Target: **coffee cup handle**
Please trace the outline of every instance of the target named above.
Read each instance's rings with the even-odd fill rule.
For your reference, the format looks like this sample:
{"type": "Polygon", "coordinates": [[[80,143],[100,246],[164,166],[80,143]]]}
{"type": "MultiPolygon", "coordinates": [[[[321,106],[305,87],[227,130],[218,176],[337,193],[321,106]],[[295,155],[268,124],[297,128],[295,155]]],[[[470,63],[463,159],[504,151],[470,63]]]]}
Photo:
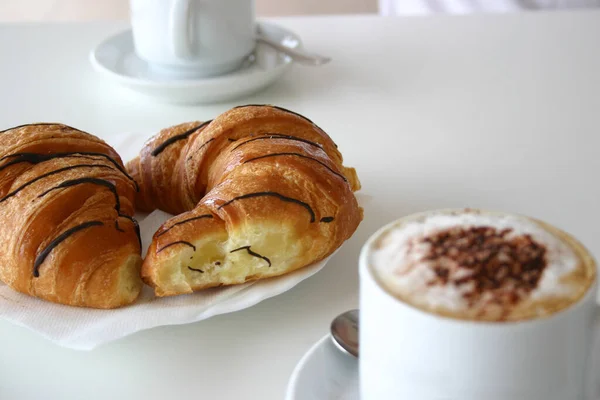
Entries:
{"type": "Polygon", "coordinates": [[[179,58],[189,58],[192,54],[192,52],[189,33],[191,28],[191,15],[190,10],[191,4],[191,0],[174,0],[170,12],[170,23],[169,30],[173,54],[179,58]]]}

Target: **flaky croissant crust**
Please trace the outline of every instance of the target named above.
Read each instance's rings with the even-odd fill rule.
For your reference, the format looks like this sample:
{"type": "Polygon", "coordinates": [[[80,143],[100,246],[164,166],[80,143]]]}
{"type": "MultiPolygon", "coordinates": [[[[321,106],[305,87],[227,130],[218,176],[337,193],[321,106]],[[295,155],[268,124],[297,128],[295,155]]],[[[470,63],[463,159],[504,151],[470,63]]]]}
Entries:
{"type": "Polygon", "coordinates": [[[111,147],[97,137],[62,124],[50,123],[37,123],[12,128],[0,132],[0,238],[4,246],[0,255],[0,280],[15,290],[50,301],[69,305],[99,308],[113,308],[134,302],[141,289],[139,270],[141,263],[138,223],[133,219],[134,201],[137,185],[133,178],[127,174],[119,156],[111,147]]]}

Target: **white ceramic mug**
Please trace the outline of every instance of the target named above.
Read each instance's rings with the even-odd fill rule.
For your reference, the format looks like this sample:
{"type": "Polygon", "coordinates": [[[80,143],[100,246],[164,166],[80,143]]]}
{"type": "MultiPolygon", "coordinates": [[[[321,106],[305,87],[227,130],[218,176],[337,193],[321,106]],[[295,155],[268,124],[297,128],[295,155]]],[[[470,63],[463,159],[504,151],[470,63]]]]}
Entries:
{"type": "Polygon", "coordinates": [[[359,262],[360,284],[360,393],[363,400],[582,400],[591,361],[589,356],[593,342],[593,335],[600,330],[600,308],[596,305],[597,278],[583,298],[573,305],[548,317],[518,322],[502,322],[490,323],[447,318],[415,308],[389,294],[375,279],[368,263],[368,256],[375,241],[392,226],[402,223],[403,219],[390,224],[375,233],[363,247],[359,262]]]}
{"type": "Polygon", "coordinates": [[[224,74],[238,68],[255,47],[255,20],[253,0],[130,0],[131,20],[135,50],[138,56],[150,64],[151,68],[161,73],[175,77],[203,77],[224,74]]]}

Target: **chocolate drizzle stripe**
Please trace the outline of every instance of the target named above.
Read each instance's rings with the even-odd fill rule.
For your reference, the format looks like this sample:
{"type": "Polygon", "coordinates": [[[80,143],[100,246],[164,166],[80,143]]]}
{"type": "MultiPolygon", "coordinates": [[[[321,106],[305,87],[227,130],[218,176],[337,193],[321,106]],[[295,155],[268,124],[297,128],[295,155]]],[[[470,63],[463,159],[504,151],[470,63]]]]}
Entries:
{"type": "Polygon", "coordinates": [[[327,223],[333,222],[334,218],[333,216],[327,216],[329,217],[324,217],[320,219],[320,222],[327,223]]]}
{"type": "Polygon", "coordinates": [[[209,120],[197,126],[188,130],[181,134],[173,136],[158,146],[152,151],[151,155],[156,157],[161,153],[169,146],[174,143],[181,140],[187,139],[192,134],[208,125],[213,120],[209,120]]]}
{"type": "MultiPolygon", "coordinates": [[[[121,217],[129,220],[133,223],[135,232],[137,236],[140,249],[142,249],[141,233],[138,221],[133,217],[125,214],[120,214],[119,212],[119,217],[121,217]]],[[[115,224],[118,228],[118,224],[116,220],[115,224]]]]}
{"type": "Polygon", "coordinates": [[[206,146],[206,145],[215,140],[215,138],[212,138],[208,140],[201,145],[198,150],[200,150],[206,146]]]}
{"type": "Polygon", "coordinates": [[[306,117],[298,113],[282,107],[266,104],[246,104],[248,105],[243,105],[235,107],[235,109],[249,107],[269,107],[277,109],[297,116],[311,123],[311,125],[315,123],[306,117]]]}
{"type": "MultiPolygon", "coordinates": [[[[215,138],[211,138],[202,144],[198,149],[198,151],[205,147],[207,145],[211,142],[215,140],[215,138]]],[[[193,154],[187,157],[188,162],[190,160],[193,158],[194,154],[193,154]]]]}
{"type": "Polygon", "coordinates": [[[97,178],[88,177],[80,178],[69,180],[64,181],[57,185],[47,190],[38,196],[38,198],[43,197],[52,191],[70,187],[82,184],[92,184],[106,187],[111,191],[115,198],[116,203],[115,208],[120,213],[120,201],[119,196],[116,190],[116,186],[111,182],[103,179],[97,178]]]}
{"type": "Polygon", "coordinates": [[[200,269],[193,268],[189,266],[188,265],[188,269],[192,271],[201,272],[199,273],[204,273],[204,271],[200,269]]]}
{"type": "Polygon", "coordinates": [[[0,133],[8,132],[8,131],[25,127],[32,126],[58,126],[64,128],[68,128],[79,132],[86,133],[88,133],[64,124],[58,123],[31,123],[29,124],[24,124],[5,129],[0,131],[0,133]]]}
{"type": "Polygon", "coordinates": [[[170,230],[176,226],[195,220],[197,220],[207,218],[213,218],[213,214],[206,214],[202,215],[183,220],[175,223],[161,232],[156,235],[156,237],[158,237],[166,233],[170,230]]]}
{"type": "Polygon", "coordinates": [[[73,227],[62,233],[53,240],[43,250],[39,253],[34,262],[33,275],[35,277],[39,277],[39,268],[44,261],[52,250],[56,247],[62,242],[75,233],[84,229],[94,226],[100,226],[104,224],[99,221],[89,221],[73,227]]]}
{"type": "Polygon", "coordinates": [[[115,229],[120,232],[125,232],[125,230],[119,227],[118,223],[119,222],[115,220],[114,226],[115,224],[115,229]]]}
{"type": "Polygon", "coordinates": [[[266,257],[255,252],[251,250],[251,246],[244,246],[230,251],[230,253],[233,253],[242,250],[246,250],[248,254],[255,257],[260,258],[264,260],[268,263],[268,267],[271,267],[271,261],[266,257]]]}
{"type": "Polygon", "coordinates": [[[275,133],[268,133],[263,136],[252,138],[235,146],[232,150],[234,150],[253,141],[261,140],[284,139],[306,143],[312,146],[317,147],[322,149],[322,146],[319,144],[305,139],[294,136],[287,135],[275,133]]]}
{"type": "Polygon", "coordinates": [[[287,112],[297,116],[311,123],[312,124],[314,124],[314,122],[308,118],[303,115],[285,108],[277,106],[272,106],[272,107],[281,111],[287,112]]]}
{"type": "Polygon", "coordinates": [[[186,241],[174,241],[176,242],[172,242],[158,249],[156,253],[159,253],[168,248],[175,245],[179,244],[183,244],[187,246],[192,248],[195,252],[196,251],[196,247],[191,243],[186,241]]]}
{"type": "Polygon", "coordinates": [[[44,178],[69,170],[81,168],[105,168],[112,169],[112,167],[104,165],[88,164],[80,164],[76,165],[67,167],[52,171],[41,175],[27,182],[20,186],[16,189],[0,199],[0,203],[1,203],[17,194],[22,190],[34,183],[44,178]]]}
{"type": "Polygon", "coordinates": [[[217,208],[220,209],[227,206],[236,201],[251,198],[257,197],[268,196],[275,197],[283,201],[288,202],[295,203],[300,205],[306,209],[310,213],[311,219],[310,223],[315,221],[315,214],[313,210],[310,205],[306,203],[299,200],[282,195],[276,192],[266,191],[264,192],[259,192],[251,193],[235,197],[226,202],[217,208]]]}
{"type": "MultiPolygon", "coordinates": [[[[64,181],[58,185],[47,190],[38,196],[38,199],[53,191],[83,184],[91,184],[105,187],[111,191],[115,199],[115,209],[117,212],[118,217],[126,218],[132,221],[141,246],[141,237],[139,227],[137,221],[132,217],[121,213],[120,208],[120,199],[115,185],[111,182],[103,179],[86,177],[64,181]]],[[[115,221],[115,226],[117,230],[120,230],[118,223],[118,221],[115,221]]]]}
{"type": "Polygon", "coordinates": [[[311,160],[316,162],[328,169],[331,172],[342,179],[347,182],[346,177],[334,170],[324,163],[319,160],[315,158],[298,153],[286,152],[280,153],[273,153],[253,158],[243,161],[246,163],[257,160],[271,157],[282,156],[296,156],[305,159],[311,160]]]}
{"type": "Polygon", "coordinates": [[[136,191],[140,191],[137,183],[116,160],[104,153],[90,152],[65,152],[63,153],[44,154],[32,153],[14,153],[0,158],[0,162],[10,158],[16,158],[1,166],[0,167],[0,171],[1,171],[10,166],[24,162],[34,164],[41,163],[52,159],[63,158],[81,158],[90,159],[90,157],[100,157],[104,158],[110,162],[125,176],[134,184],[136,191]]]}
{"type": "MultiPolygon", "coordinates": [[[[235,107],[235,109],[239,108],[250,107],[269,107],[292,114],[301,118],[307,121],[316,127],[320,130],[323,131],[322,129],[311,120],[303,115],[285,108],[278,106],[271,105],[265,104],[247,104],[249,105],[244,105],[235,107]]],[[[333,143],[336,148],[338,147],[337,144],[333,143]]]]}

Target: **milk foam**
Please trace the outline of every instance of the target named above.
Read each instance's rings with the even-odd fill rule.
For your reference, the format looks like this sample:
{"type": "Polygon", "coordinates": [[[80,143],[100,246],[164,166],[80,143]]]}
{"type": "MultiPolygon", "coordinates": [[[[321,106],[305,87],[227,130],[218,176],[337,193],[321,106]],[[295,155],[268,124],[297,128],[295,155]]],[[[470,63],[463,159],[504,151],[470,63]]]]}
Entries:
{"type": "MultiPolygon", "coordinates": [[[[451,312],[460,313],[481,305],[469,305],[464,296],[473,287],[469,285],[430,285],[436,276],[431,263],[422,259],[429,253],[431,244],[422,241],[422,239],[453,227],[469,228],[482,226],[495,228],[499,231],[507,228],[513,230],[505,236],[507,240],[514,236],[528,234],[535,242],[546,247],[546,266],[536,287],[523,298],[519,299],[521,303],[527,300],[539,302],[545,299],[568,298],[581,292],[581,283],[577,284],[565,278],[581,267],[581,260],[566,243],[531,220],[518,216],[472,212],[450,214],[446,213],[431,214],[421,219],[403,223],[385,232],[372,246],[369,257],[370,266],[380,282],[390,291],[402,299],[418,307],[430,310],[446,310],[451,312]]],[[[460,278],[460,274],[468,275],[473,271],[459,266],[455,276],[460,278]]]]}

